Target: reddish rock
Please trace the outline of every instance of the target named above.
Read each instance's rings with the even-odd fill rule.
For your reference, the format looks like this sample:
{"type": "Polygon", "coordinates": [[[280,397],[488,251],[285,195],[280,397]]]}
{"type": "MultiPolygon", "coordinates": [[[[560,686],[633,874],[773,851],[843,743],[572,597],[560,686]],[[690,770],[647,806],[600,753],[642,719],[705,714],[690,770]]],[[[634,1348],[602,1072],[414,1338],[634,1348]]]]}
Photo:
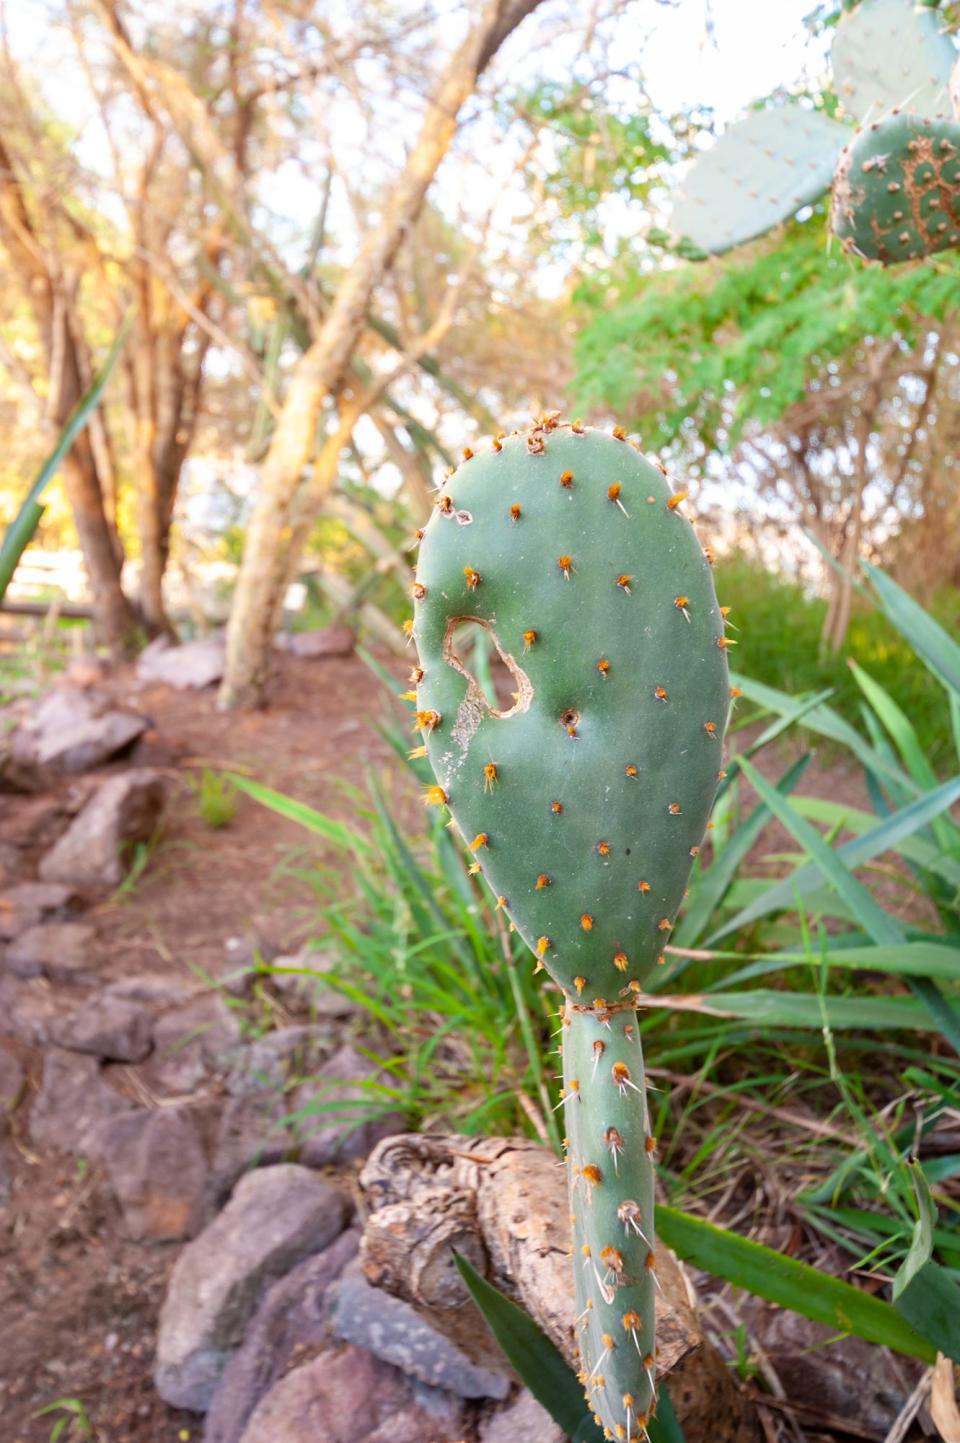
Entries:
{"type": "Polygon", "coordinates": [[[139,1062],[148,1057],[152,1044],[152,1015],[143,1005],[114,996],[104,995],[92,998],[56,1024],[53,1029],[53,1038],[61,1046],[70,1050],[91,1054],[108,1061],[139,1062]]]}
{"type": "Polygon", "coordinates": [[[164,802],[164,784],[160,773],[147,769],[133,769],[108,778],[102,783],[52,849],[41,861],[39,871],[43,879],[89,888],[116,887],[122,881],[128,862],[130,849],[138,842],[147,841],[155,831],[164,802]]]}
{"type": "Polygon", "coordinates": [[[350,1344],[325,1351],[278,1382],[256,1409],[242,1435],[241,1443],[338,1443],[434,1443],[456,1443],[463,1438],[463,1405],[459,1399],[441,1390],[415,1384],[399,1370],[374,1358],[367,1350],[350,1344]]]}
{"type": "Polygon", "coordinates": [[[187,1108],[160,1108],[151,1110],[142,1109],[119,1115],[107,1123],[101,1133],[101,1150],[113,1191],[121,1207],[126,1231],[132,1239],[167,1242],[192,1238],[204,1223],[207,1168],[200,1137],[187,1108]]]}

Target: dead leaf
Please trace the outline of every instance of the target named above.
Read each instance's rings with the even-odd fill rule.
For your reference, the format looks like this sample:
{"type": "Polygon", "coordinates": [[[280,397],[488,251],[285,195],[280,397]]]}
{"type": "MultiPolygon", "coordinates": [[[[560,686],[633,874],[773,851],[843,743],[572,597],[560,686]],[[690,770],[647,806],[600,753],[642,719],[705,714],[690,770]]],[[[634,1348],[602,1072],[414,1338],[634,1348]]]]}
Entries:
{"type": "Polygon", "coordinates": [[[930,1399],[930,1413],[944,1443],[960,1443],[960,1411],[958,1407],[955,1386],[953,1361],[942,1354],[938,1353],[937,1362],[934,1369],[930,1399]]]}

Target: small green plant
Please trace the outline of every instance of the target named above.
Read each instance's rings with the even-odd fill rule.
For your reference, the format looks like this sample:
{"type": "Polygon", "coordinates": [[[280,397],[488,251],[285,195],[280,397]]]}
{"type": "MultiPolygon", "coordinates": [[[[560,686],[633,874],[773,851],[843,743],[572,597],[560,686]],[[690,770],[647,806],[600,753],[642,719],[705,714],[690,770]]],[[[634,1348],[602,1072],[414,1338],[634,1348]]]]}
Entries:
{"type": "Polygon", "coordinates": [[[235,783],[228,774],[204,766],[199,778],[188,777],[188,784],[196,796],[199,815],[206,825],[213,829],[220,829],[228,826],[236,816],[239,803],[239,794],[235,783]]]}
{"type": "Polygon", "coordinates": [[[100,1436],[91,1421],[83,1403],[78,1398],[66,1397],[50,1403],[34,1413],[33,1418],[48,1417],[55,1413],[61,1414],[53,1423],[49,1436],[49,1443],[84,1443],[84,1440],[97,1440],[100,1436]]]}

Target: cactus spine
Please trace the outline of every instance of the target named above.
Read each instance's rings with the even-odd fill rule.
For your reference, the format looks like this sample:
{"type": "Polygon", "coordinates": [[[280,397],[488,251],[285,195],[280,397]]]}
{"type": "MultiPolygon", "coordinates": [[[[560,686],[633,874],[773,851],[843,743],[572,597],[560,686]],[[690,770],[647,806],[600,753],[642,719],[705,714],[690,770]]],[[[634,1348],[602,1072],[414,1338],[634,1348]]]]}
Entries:
{"type": "Polygon", "coordinates": [[[643,1061],[634,1008],[673,925],[717,789],[728,697],[725,632],[707,559],[666,478],[622,436],[559,423],[551,415],[527,432],[497,438],[447,479],[423,536],[415,583],[417,718],[438,783],[427,799],[446,804],[500,905],[563,994],[564,1110],[573,1221],[576,1316],[584,1391],[610,1437],[639,1439],[654,1405],[653,1146],[644,1098],[643,1061]],[[457,651],[457,628],[470,619],[487,629],[514,679],[513,705],[492,709],[457,651]]]}

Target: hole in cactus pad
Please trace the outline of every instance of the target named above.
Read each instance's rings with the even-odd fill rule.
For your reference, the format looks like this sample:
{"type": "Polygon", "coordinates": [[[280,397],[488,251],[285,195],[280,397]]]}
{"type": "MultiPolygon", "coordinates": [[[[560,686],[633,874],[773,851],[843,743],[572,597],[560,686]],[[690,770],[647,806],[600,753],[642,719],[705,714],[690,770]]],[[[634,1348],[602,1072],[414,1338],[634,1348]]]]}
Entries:
{"type": "Polygon", "coordinates": [[[443,651],[446,662],[463,675],[469,683],[466,704],[481,707],[500,719],[528,710],[533,698],[533,689],[529,679],[514,657],[502,647],[491,625],[480,618],[470,616],[452,617],[447,625],[443,651]]]}

